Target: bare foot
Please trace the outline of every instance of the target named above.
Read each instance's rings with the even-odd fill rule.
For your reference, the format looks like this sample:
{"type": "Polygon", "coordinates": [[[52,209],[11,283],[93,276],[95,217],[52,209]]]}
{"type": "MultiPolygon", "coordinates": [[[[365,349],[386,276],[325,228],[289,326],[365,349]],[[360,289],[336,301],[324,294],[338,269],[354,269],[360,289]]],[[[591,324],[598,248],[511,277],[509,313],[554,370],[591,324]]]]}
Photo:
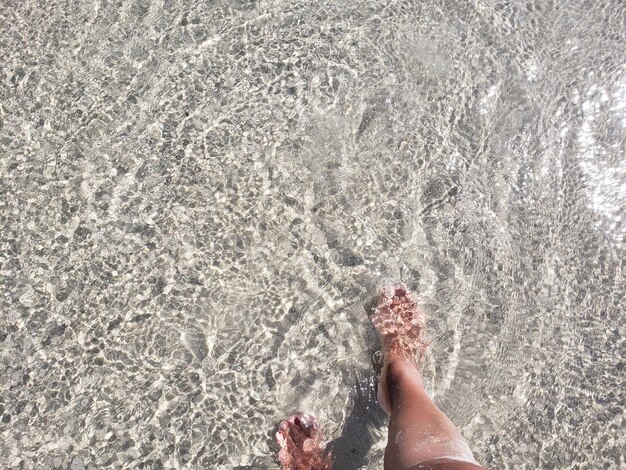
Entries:
{"type": "MultiPolygon", "coordinates": [[[[425,316],[420,310],[412,293],[407,290],[402,284],[392,284],[383,287],[372,321],[381,338],[384,364],[380,377],[386,377],[387,366],[391,358],[395,358],[416,363],[415,354],[419,353],[421,358],[427,347],[422,335],[425,323],[425,316]]],[[[378,401],[387,414],[391,414],[391,406],[388,394],[386,380],[379,378],[378,389],[378,401]]]]}
{"type": "Polygon", "coordinates": [[[282,470],[330,470],[332,463],[330,452],[324,455],[324,448],[322,435],[316,420],[313,416],[305,414],[300,414],[292,416],[285,420],[281,421],[276,435],[276,439],[281,448],[278,457],[282,470]]]}

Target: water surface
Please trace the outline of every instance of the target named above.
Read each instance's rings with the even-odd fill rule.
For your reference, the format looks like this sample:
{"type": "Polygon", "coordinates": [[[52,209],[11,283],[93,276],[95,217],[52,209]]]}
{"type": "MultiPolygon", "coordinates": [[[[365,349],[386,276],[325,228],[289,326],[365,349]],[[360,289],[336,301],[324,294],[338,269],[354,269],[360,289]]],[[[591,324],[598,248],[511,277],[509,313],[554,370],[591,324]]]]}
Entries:
{"type": "Polygon", "coordinates": [[[339,469],[381,469],[385,435],[384,420],[372,398],[372,355],[378,347],[367,314],[367,305],[384,281],[401,280],[416,291],[428,315],[431,347],[423,373],[435,400],[462,430],[480,462],[492,468],[617,468],[625,466],[624,293],[626,70],[626,7],[618,0],[490,1],[245,1],[44,1],[0,2],[0,162],[1,166],[0,465],[5,468],[144,468],[277,469],[272,433],[277,420],[299,409],[316,415],[336,444],[339,469]]]}

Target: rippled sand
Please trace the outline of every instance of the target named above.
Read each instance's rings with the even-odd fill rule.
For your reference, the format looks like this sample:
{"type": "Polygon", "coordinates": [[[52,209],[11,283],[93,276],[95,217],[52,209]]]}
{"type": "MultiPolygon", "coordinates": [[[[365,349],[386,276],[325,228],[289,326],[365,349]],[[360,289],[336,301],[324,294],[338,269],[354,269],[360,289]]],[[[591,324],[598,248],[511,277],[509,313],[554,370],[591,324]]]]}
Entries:
{"type": "Polygon", "coordinates": [[[626,63],[626,6],[619,0],[493,1],[324,1],[40,1],[0,2],[0,243],[0,468],[277,469],[273,436],[277,421],[299,409],[315,414],[336,446],[337,470],[381,469],[386,423],[374,401],[371,357],[378,347],[368,316],[369,302],[384,282],[401,280],[415,290],[426,314],[430,352],[424,364],[425,379],[437,403],[460,426],[480,462],[492,468],[623,468],[625,464],[625,363],[626,63]]]}

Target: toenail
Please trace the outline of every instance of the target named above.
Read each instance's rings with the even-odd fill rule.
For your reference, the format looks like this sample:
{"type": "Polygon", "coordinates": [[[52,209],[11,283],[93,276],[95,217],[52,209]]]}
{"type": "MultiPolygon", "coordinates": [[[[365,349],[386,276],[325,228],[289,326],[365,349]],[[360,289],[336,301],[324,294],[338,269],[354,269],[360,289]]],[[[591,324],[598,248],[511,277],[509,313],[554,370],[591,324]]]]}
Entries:
{"type": "Polygon", "coordinates": [[[305,415],[300,418],[300,425],[303,430],[308,436],[308,432],[312,429],[313,425],[313,424],[312,420],[307,416],[305,415]]]}
{"type": "Polygon", "coordinates": [[[315,443],[313,440],[314,439],[306,438],[303,443],[302,448],[304,452],[310,452],[314,449],[315,443]]]}

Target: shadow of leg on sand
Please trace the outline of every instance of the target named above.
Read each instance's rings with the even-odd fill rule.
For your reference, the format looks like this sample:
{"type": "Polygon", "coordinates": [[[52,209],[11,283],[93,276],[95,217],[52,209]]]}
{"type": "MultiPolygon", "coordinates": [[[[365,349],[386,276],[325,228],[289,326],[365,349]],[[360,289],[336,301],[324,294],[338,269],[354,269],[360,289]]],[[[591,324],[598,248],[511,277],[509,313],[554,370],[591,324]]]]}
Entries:
{"type": "Polygon", "coordinates": [[[333,469],[348,470],[357,470],[365,464],[366,457],[372,446],[380,437],[380,429],[385,426],[388,418],[377,402],[376,391],[376,381],[373,375],[356,380],[354,405],[347,418],[341,435],[328,444],[328,449],[332,451],[333,457],[333,469]]]}
{"type": "MultiPolygon", "coordinates": [[[[366,462],[366,458],[371,448],[380,438],[381,434],[386,432],[387,416],[378,404],[377,397],[377,381],[375,377],[379,373],[382,366],[382,356],[380,352],[381,342],[372,325],[367,334],[367,340],[371,346],[374,373],[357,373],[354,394],[355,398],[353,406],[345,422],[341,435],[328,444],[328,449],[332,451],[333,457],[333,469],[348,470],[359,470],[366,462]]],[[[373,296],[364,306],[366,314],[371,317],[378,302],[378,296],[373,296]]]]}

